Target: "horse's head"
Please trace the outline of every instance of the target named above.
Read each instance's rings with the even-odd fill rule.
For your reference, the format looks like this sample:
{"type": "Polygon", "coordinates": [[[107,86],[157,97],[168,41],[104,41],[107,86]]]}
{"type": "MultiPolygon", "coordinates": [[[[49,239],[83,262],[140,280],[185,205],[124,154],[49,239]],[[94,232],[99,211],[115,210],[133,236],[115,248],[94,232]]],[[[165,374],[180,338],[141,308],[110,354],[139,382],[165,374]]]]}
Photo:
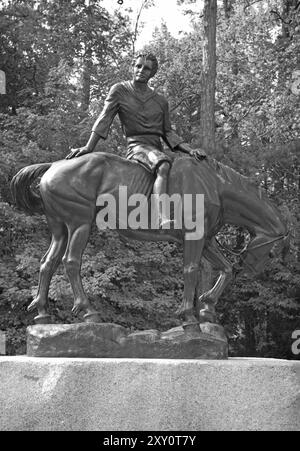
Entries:
{"type": "Polygon", "coordinates": [[[262,272],[270,258],[275,258],[281,256],[285,258],[289,250],[290,244],[290,235],[288,231],[285,235],[281,235],[277,237],[273,238],[264,237],[258,237],[252,241],[249,245],[241,255],[242,259],[241,263],[245,272],[259,273],[262,272]]]}

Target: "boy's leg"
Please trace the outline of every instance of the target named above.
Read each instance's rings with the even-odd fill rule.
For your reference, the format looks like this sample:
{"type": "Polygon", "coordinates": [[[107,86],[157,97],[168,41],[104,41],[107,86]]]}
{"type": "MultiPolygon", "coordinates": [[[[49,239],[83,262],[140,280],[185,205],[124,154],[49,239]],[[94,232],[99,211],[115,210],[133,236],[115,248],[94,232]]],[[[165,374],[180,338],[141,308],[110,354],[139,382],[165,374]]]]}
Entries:
{"type": "Polygon", "coordinates": [[[174,222],[170,220],[169,213],[169,209],[166,209],[164,203],[163,199],[158,198],[164,194],[167,194],[167,188],[168,176],[170,169],[170,163],[164,161],[158,167],[156,175],[156,179],[153,186],[153,190],[155,206],[156,212],[158,216],[158,224],[159,228],[170,228],[167,226],[174,222]]]}

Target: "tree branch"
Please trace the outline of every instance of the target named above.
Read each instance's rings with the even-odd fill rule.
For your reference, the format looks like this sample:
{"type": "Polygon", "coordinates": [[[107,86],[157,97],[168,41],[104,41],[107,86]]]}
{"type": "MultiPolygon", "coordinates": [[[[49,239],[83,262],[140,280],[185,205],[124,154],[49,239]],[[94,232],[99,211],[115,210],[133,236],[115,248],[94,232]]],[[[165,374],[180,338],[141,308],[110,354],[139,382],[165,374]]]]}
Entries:
{"type": "Polygon", "coordinates": [[[247,109],[244,114],[234,121],[233,126],[234,131],[230,133],[230,135],[226,138],[230,138],[235,132],[235,129],[238,124],[246,117],[247,117],[255,105],[256,105],[262,100],[265,95],[265,93],[264,93],[261,95],[251,103],[247,109]]]}
{"type": "Polygon", "coordinates": [[[277,10],[271,10],[270,13],[272,13],[276,15],[279,19],[280,21],[286,25],[289,25],[292,21],[293,20],[289,20],[287,23],[285,20],[280,14],[277,10]]]}
{"type": "Polygon", "coordinates": [[[195,95],[191,94],[193,95],[189,95],[181,99],[170,111],[171,112],[172,112],[176,109],[185,101],[192,98],[195,95]]]}
{"type": "Polygon", "coordinates": [[[132,45],[132,54],[134,57],[135,51],[135,46],[137,38],[140,19],[142,12],[146,5],[148,1],[149,0],[143,0],[140,8],[138,12],[135,24],[134,32],[133,36],[132,45]]]}
{"type": "Polygon", "coordinates": [[[244,8],[244,11],[248,8],[257,3],[259,3],[265,0],[255,0],[251,2],[248,0],[246,0],[246,4],[247,3],[244,8]]]}

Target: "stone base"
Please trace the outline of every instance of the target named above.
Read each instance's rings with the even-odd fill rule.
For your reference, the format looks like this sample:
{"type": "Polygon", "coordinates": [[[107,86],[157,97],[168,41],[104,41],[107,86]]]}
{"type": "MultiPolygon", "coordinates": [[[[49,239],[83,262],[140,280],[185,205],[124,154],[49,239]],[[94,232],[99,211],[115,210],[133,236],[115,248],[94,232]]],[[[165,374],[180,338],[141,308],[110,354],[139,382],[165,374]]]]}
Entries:
{"type": "Polygon", "coordinates": [[[156,330],[143,331],[132,333],[123,327],[115,324],[81,323],[77,324],[44,324],[27,327],[27,355],[33,357],[59,357],[136,358],[201,359],[228,359],[228,347],[227,340],[222,327],[218,325],[207,323],[201,324],[202,333],[199,337],[191,336],[180,327],[175,328],[163,333],[156,330]]]}
{"type": "Polygon", "coordinates": [[[0,357],[0,431],[169,431],[274,430],[293,431],[300,430],[300,362],[268,359],[193,360],[96,359],[95,359],[0,357]]]}

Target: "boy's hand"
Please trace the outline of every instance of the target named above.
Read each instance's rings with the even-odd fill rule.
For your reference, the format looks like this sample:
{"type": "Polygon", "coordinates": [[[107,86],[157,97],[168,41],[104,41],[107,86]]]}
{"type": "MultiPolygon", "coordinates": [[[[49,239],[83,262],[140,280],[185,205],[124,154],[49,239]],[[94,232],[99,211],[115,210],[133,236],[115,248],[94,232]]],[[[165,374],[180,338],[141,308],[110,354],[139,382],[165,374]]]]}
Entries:
{"type": "Polygon", "coordinates": [[[190,155],[200,161],[208,157],[207,156],[206,152],[203,149],[199,148],[200,149],[193,149],[190,151],[190,155]]]}
{"type": "Polygon", "coordinates": [[[67,155],[65,159],[71,159],[75,157],[78,157],[84,155],[91,152],[90,151],[85,145],[84,147],[73,149],[71,149],[71,152],[67,155]]]}

